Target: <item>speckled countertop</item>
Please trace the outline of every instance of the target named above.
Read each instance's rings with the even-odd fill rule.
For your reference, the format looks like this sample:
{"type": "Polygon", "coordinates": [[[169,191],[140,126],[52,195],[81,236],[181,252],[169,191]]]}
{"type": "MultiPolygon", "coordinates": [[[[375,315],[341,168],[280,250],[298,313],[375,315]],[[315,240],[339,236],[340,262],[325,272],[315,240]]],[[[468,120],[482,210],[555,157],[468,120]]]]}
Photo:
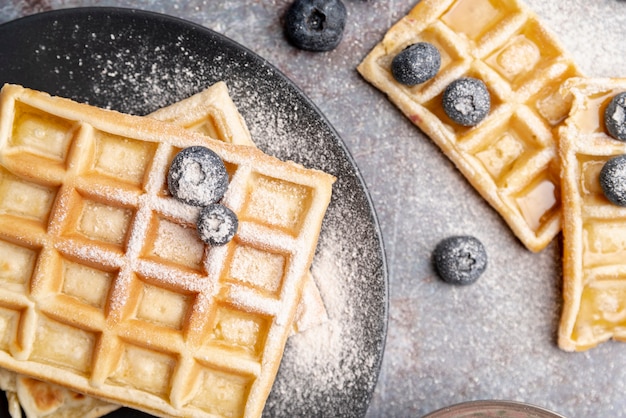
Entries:
{"type": "MultiPolygon", "coordinates": [[[[560,244],[558,239],[538,255],[525,251],[496,213],[484,203],[434,144],[424,137],[391,103],[357,74],[355,67],[392,24],[408,12],[417,0],[345,0],[349,18],[343,41],[334,52],[318,54],[299,51],[287,44],[283,38],[280,19],[290,0],[184,1],[155,0],[133,1],[93,0],[4,0],[0,2],[0,23],[45,10],[82,6],[113,6],[132,7],[159,12],[193,21],[224,34],[262,56],[292,79],[317,105],[340,134],[357,163],[373,199],[381,225],[389,270],[389,323],[386,349],[378,383],[367,416],[403,417],[418,416],[447,405],[473,399],[507,399],[534,403],[570,417],[626,417],[626,344],[610,342],[584,353],[564,353],[556,347],[556,334],[561,306],[560,244]],[[429,260],[431,250],[442,237],[460,233],[476,235],[484,242],[490,258],[488,271],[473,286],[458,288],[444,284],[434,277],[429,260]]],[[[526,0],[558,37],[588,76],[626,76],[626,2],[615,0],[526,0]]]]}

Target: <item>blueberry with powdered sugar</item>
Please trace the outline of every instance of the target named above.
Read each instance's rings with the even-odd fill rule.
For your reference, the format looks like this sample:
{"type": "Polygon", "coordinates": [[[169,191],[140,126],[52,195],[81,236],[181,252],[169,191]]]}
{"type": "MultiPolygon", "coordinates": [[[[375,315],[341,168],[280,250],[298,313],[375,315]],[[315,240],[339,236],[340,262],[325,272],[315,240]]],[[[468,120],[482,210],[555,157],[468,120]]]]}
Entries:
{"type": "Polygon", "coordinates": [[[412,86],[426,82],[435,76],[440,69],[441,61],[441,56],[439,50],[432,44],[425,42],[419,42],[408,46],[404,49],[393,58],[391,65],[392,74],[397,82],[410,86],[412,86]]]}
{"type": "Polygon", "coordinates": [[[206,243],[213,246],[219,246],[228,243],[234,236],[238,228],[238,219],[235,213],[226,206],[219,204],[212,204],[201,209],[197,224],[197,228],[201,239],[206,243]]]}
{"type": "Polygon", "coordinates": [[[600,184],[606,198],[612,203],[622,207],[626,206],[626,155],[618,155],[608,160],[601,169],[599,178],[600,184]]]}
{"type": "Polygon", "coordinates": [[[228,186],[228,175],[224,163],[216,153],[206,147],[198,146],[193,146],[184,149],[177,154],[173,160],[169,169],[167,179],[169,192],[175,198],[193,206],[206,206],[221,200],[228,186]]]}
{"type": "Polygon", "coordinates": [[[626,92],[622,92],[614,96],[605,110],[604,115],[604,120],[605,126],[610,136],[621,141],[626,141],[626,92]]]}
{"type": "Polygon", "coordinates": [[[486,251],[482,243],[476,237],[463,235],[464,236],[452,236],[445,239],[438,243],[433,253],[433,264],[438,274],[442,280],[448,283],[460,285],[466,285],[475,282],[478,278],[485,270],[487,266],[487,256],[486,251]]]}
{"type": "Polygon", "coordinates": [[[443,94],[442,103],[443,109],[450,119],[456,123],[463,126],[474,126],[484,119],[490,111],[491,103],[490,95],[484,82],[478,79],[469,77],[464,77],[454,81],[447,86],[443,94]]]}

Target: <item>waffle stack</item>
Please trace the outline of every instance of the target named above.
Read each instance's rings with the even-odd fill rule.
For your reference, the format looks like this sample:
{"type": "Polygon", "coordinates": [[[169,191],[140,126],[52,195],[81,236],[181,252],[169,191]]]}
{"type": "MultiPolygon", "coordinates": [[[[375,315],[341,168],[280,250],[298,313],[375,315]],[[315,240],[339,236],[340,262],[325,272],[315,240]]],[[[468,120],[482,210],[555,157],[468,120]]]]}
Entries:
{"type": "Polygon", "coordinates": [[[613,96],[626,90],[626,79],[590,79],[577,78],[568,81],[563,88],[574,96],[572,110],[560,134],[560,152],[562,164],[564,221],[563,231],[564,241],[564,306],[559,333],[559,346],[568,351],[588,349],[611,338],[626,340],[626,209],[611,203],[604,195],[599,182],[599,174],[606,161],[613,156],[626,154],[626,143],[614,139],[605,133],[603,112],[606,106],[613,96]]]}
{"type": "Polygon", "coordinates": [[[250,147],[240,147],[213,141],[171,125],[99,109],[14,86],[5,86],[1,92],[0,159],[0,258],[2,292],[0,296],[0,367],[162,416],[259,416],[276,374],[284,344],[292,325],[305,276],[313,254],[323,215],[330,199],[332,176],[271,158],[250,147]],[[222,202],[237,213],[240,227],[234,240],[222,247],[208,248],[201,243],[193,226],[198,210],[169,197],[164,176],[176,151],[194,145],[207,145],[224,160],[231,182],[222,202]]]}
{"type": "Polygon", "coordinates": [[[557,128],[567,114],[569,102],[559,94],[560,85],[568,78],[579,75],[579,70],[557,41],[525,6],[514,0],[421,0],[409,13],[392,27],[357,68],[363,77],[387,95],[405,115],[439,146],[483,197],[497,210],[528,249],[538,251],[544,248],[561,229],[559,166],[556,157],[557,128]],[[475,126],[467,127],[455,123],[445,113],[442,106],[442,93],[451,82],[462,77],[471,77],[483,80],[491,96],[491,109],[487,117],[475,126]],[[395,81],[391,71],[391,62],[398,53],[415,42],[427,42],[435,46],[441,53],[441,66],[434,78],[415,86],[407,86],[395,81]]]}
{"type": "MultiPolygon", "coordinates": [[[[181,126],[190,131],[197,132],[218,140],[237,145],[256,146],[253,141],[244,119],[229,95],[227,85],[223,82],[218,82],[201,92],[179,102],[153,112],[149,117],[181,126]]],[[[310,270],[306,275],[305,282],[293,327],[293,332],[303,332],[326,321],[328,317],[319,289],[310,270]]]]}

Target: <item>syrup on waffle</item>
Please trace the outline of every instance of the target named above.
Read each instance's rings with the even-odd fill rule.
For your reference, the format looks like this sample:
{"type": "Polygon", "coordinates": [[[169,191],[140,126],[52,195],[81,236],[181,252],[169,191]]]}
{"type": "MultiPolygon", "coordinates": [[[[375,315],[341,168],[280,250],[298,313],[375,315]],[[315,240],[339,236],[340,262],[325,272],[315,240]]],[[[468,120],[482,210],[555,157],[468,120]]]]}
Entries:
{"type": "Polygon", "coordinates": [[[357,68],[364,78],[383,92],[404,114],[439,146],[478,191],[501,215],[516,235],[529,250],[538,251],[544,248],[561,229],[559,167],[556,158],[556,129],[567,114],[569,103],[559,93],[559,87],[566,79],[579,74],[577,67],[533,13],[516,0],[421,0],[409,13],[392,27],[357,68]],[[491,110],[486,118],[472,128],[456,124],[446,115],[441,104],[443,92],[450,83],[462,77],[478,78],[485,83],[491,97],[491,110]],[[391,73],[391,62],[398,53],[416,42],[427,42],[437,47],[441,55],[441,66],[438,75],[422,84],[408,87],[396,81],[391,73]]]}
{"type": "Polygon", "coordinates": [[[331,194],[332,176],[271,158],[250,147],[240,147],[213,141],[168,124],[98,109],[16,86],[5,86],[1,93],[0,146],[1,188],[0,237],[3,292],[0,297],[0,366],[161,416],[259,416],[273,381],[286,338],[290,331],[304,278],[310,264],[321,222],[331,194]],[[237,212],[241,224],[236,238],[224,247],[206,249],[194,234],[193,221],[198,211],[170,198],[165,187],[165,172],[176,151],[190,145],[208,145],[226,162],[232,180],[223,202],[237,212]]]}
{"type": "Polygon", "coordinates": [[[570,114],[560,132],[560,154],[562,165],[564,263],[563,268],[563,287],[564,305],[559,332],[559,346],[566,351],[583,351],[609,339],[626,340],[626,221],[626,208],[612,204],[604,195],[599,182],[599,174],[605,162],[613,156],[626,154],[626,143],[610,138],[604,127],[604,110],[614,95],[626,91],[626,79],[592,79],[574,78],[564,84],[564,92],[571,93],[574,99],[570,114]]]}

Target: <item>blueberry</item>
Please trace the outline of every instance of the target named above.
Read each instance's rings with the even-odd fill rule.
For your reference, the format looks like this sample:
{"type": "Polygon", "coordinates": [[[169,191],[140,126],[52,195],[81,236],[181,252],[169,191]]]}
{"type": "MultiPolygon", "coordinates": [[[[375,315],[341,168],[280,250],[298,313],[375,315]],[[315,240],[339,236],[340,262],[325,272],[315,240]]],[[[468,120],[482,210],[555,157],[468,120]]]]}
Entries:
{"type": "Polygon", "coordinates": [[[434,45],[424,42],[419,42],[409,46],[395,56],[392,61],[391,70],[394,77],[400,83],[411,86],[423,83],[434,77],[439,70],[441,63],[441,56],[439,51],[434,45]]]}
{"type": "Polygon", "coordinates": [[[194,206],[205,206],[218,201],[222,198],[228,186],[228,175],[224,163],[216,153],[206,147],[194,146],[182,150],[174,158],[169,169],[167,180],[170,194],[181,201],[194,206]]]}
{"type": "Polygon", "coordinates": [[[433,261],[435,269],[443,281],[453,284],[462,285],[474,283],[485,270],[487,266],[487,255],[484,246],[477,238],[470,236],[452,236],[441,241],[436,247],[433,253],[433,261]]]}
{"type": "Polygon", "coordinates": [[[491,104],[490,95],[483,81],[475,78],[466,77],[455,80],[447,86],[444,92],[442,102],[443,108],[446,114],[456,123],[463,126],[473,126],[477,124],[486,117],[489,112],[491,104]]]}
{"type": "Polygon", "coordinates": [[[293,45],[301,49],[318,52],[331,50],[338,46],[342,38],[347,16],[347,11],[341,0],[295,0],[286,12],[285,19],[285,35],[293,45]]]}
{"type": "Polygon", "coordinates": [[[604,115],[604,120],[605,126],[610,136],[611,136],[615,139],[622,141],[626,141],[626,92],[615,95],[605,110],[604,115]]]}
{"type": "Polygon", "coordinates": [[[223,245],[230,241],[234,236],[238,228],[238,219],[235,213],[227,207],[220,204],[212,204],[202,208],[197,223],[197,228],[201,239],[206,243],[213,246],[218,246],[223,245]]]}
{"type": "Polygon", "coordinates": [[[600,184],[606,198],[615,205],[622,206],[626,206],[626,155],[619,155],[610,159],[605,163],[600,172],[600,184]]]}

